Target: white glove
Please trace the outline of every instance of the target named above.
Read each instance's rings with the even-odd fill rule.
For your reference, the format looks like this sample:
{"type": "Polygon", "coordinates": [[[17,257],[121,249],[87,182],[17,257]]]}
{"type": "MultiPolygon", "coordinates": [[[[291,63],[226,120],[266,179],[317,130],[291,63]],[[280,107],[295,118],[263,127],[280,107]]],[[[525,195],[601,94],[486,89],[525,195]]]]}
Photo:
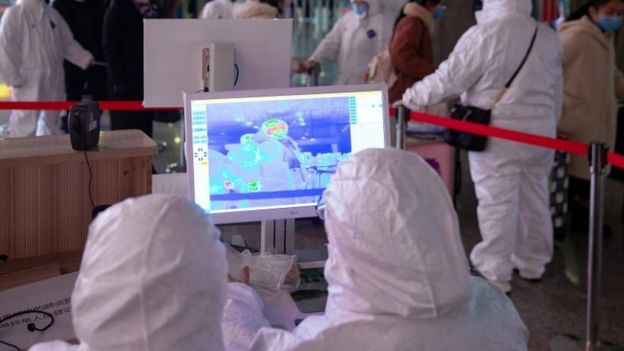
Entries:
{"type": "Polygon", "coordinates": [[[425,112],[426,110],[426,106],[418,105],[412,103],[412,97],[411,88],[408,88],[405,92],[402,97],[402,104],[406,106],[408,108],[413,111],[420,112],[425,112]]]}

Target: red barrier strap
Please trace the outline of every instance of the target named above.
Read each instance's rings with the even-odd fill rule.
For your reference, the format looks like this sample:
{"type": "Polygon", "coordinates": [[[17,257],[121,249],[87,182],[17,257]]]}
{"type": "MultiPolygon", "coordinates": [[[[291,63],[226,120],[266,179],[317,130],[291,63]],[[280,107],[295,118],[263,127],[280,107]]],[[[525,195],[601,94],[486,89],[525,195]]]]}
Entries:
{"type": "Polygon", "coordinates": [[[583,156],[588,156],[588,146],[582,143],[557,139],[521,132],[469,122],[462,121],[419,113],[412,112],[410,119],[414,121],[442,126],[451,129],[458,130],[475,134],[499,138],[526,144],[563,151],[583,156]]]}
{"type": "MultiPolygon", "coordinates": [[[[436,125],[456,130],[482,135],[499,138],[521,143],[568,152],[576,155],[587,156],[588,152],[588,145],[579,142],[569,141],[546,137],[500,128],[473,123],[455,120],[449,118],[430,115],[411,111],[410,119],[413,121],[436,125]]],[[[67,101],[21,101],[17,102],[0,102],[0,110],[68,110],[77,102],[67,101]]],[[[101,110],[118,111],[165,110],[177,110],[182,107],[149,108],[144,108],[141,101],[99,101],[101,110]]],[[[624,156],[611,152],[608,155],[608,163],[616,167],[624,169],[624,156]]],[[[395,116],[397,111],[394,108],[390,110],[390,116],[395,116]]]]}
{"type": "MultiPolygon", "coordinates": [[[[437,116],[411,111],[410,116],[410,120],[423,123],[431,124],[475,134],[499,138],[517,142],[566,152],[582,156],[587,156],[589,146],[582,143],[535,135],[527,133],[521,132],[469,122],[454,120],[450,118],[437,116]]],[[[613,166],[624,169],[624,156],[611,152],[608,155],[607,162],[613,166]]],[[[390,113],[391,116],[396,116],[397,110],[391,108],[390,113]]]]}
{"type": "MultiPolygon", "coordinates": [[[[73,104],[78,103],[74,101],[20,101],[18,102],[0,102],[0,110],[69,110],[73,104]]],[[[182,108],[180,107],[148,108],[143,107],[142,102],[138,101],[99,101],[100,108],[103,110],[114,111],[129,111],[152,110],[177,110],[182,108]]]]}
{"type": "Polygon", "coordinates": [[[607,159],[607,162],[613,166],[618,167],[616,168],[624,169],[624,156],[622,155],[617,154],[613,152],[609,152],[607,159]]]}

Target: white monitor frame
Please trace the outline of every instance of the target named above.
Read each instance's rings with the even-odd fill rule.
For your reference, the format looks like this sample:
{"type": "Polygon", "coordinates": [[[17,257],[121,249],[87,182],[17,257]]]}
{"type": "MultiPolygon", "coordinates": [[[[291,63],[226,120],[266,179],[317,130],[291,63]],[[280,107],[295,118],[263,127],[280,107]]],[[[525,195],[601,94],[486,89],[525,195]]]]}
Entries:
{"type": "Polygon", "coordinates": [[[238,68],[238,81],[233,90],[247,90],[271,88],[286,88],[290,86],[293,20],[289,19],[262,19],[214,20],[192,19],[147,19],[143,21],[144,29],[144,106],[151,108],[179,107],[183,106],[182,93],[192,91],[202,91],[204,86],[202,72],[202,49],[216,43],[228,43],[234,46],[235,62],[238,68]]]}
{"type": "MultiPolygon", "coordinates": [[[[371,84],[369,85],[309,87],[282,89],[272,89],[249,91],[238,91],[207,93],[196,93],[184,94],[184,110],[187,141],[185,147],[187,158],[187,168],[189,192],[190,197],[195,201],[194,169],[193,160],[193,139],[191,115],[191,102],[195,100],[209,100],[282,96],[317,94],[348,93],[354,93],[370,91],[382,91],[383,113],[384,147],[390,147],[389,112],[387,86],[383,84],[371,84]]],[[[299,206],[291,206],[281,209],[254,209],[232,212],[211,214],[214,222],[218,224],[241,223],[284,219],[317,217],[316,205],[303,204],[299,206]]]]}

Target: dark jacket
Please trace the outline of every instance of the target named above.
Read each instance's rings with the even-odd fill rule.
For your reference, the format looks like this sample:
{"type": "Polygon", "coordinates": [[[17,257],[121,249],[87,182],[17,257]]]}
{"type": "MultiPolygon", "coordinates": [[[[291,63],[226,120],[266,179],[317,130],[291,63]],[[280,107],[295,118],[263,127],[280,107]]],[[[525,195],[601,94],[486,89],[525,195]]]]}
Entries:
{"type": "Polygon", "coordinates": [[[75,0],[54,0],[52,5],[61,15],[67,23],[75,39],[79,44],[93,55],[96,61],[104,61],[105,59],[102,41],[102,30],[106,8],[103,0],[87,0],[79,2],[75,0]]]}
{"type": "Polygon", "coordinates": [[[404,8],[405,17],[400,20],[395,29],[389,49],[392,64],[397,75],[397,79],[390,89],[389,94],[391,102],[400,100],[405,90],[428,75],[434,72],[433,53],[431,38],[430,33],[433,22],[431,14],[423,7],[415,3],[407,3],[404,8]]]}
{"type": "Polygon", "coordinates": [[[143,100],[143,18],[131,0],[113,0],[106,12],[104,23],[104,50],[109,70],[109,79],[111,97],[115,99],[143,100]]]}

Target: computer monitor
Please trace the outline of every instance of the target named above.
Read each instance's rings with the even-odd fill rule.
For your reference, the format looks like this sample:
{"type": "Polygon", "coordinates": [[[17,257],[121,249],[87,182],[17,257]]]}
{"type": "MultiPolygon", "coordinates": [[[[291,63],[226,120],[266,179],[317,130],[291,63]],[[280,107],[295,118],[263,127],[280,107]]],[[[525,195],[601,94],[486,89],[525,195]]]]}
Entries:
{"type": "Polygon", "coordinates": [[[203,91],[208,76],[213,75],[213,85],[225,80],[225,88],[217,88],[210,91],[265,89],[265,88],[286,88],[290,87],[292,33],[293,21],[288,19],[279,20],[265,19],[212,20],[194,19],[150,19],[144,21],[144,106],[152,108],[181,107],[183,103],[182,92],[203,91]],[[216,48],[220,50],[211,56],[210,51],[216,48]]]}
{"type": "Polygon", "coordinates": [[[186,147],[189,182],[189,193],[197,204],[210,213],[217,224],[248,222],[281,219],[315,217],[317,204],[339,162],[359,151],[369,148],[382,148],[389,145],[387,93],[386,85],[363,85],[359,86],[301,88],[237,92],[185,94],[185,118],[187,141],[186,147]]]}

